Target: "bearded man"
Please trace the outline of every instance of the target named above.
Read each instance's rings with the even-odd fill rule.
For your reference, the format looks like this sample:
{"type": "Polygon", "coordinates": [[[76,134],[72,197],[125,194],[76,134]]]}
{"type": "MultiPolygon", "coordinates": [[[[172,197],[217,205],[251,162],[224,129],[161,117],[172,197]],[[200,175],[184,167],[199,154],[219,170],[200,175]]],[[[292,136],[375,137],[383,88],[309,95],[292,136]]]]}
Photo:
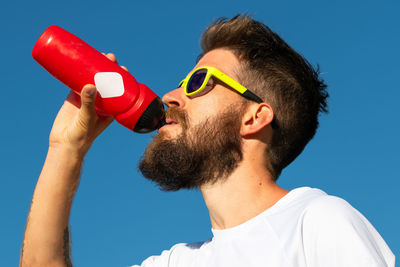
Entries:
{"type": "MultiPolygon", "coordinates": [[[[197,64],[176,89],[166,94],[162,100],[167,105],[166,122],[145,152],[138,166],[145,177],[156,182],[164,191],[197,188],[201,191],[210,214],[213,236],[210,240],[193,244],[178,244],[156,256],[149,257],[140,265],[144,267],[281,266],[394,266],[394,256],[384,241],[367,219],[342,199],[328,195],[320,190],[304,187],[288,191],[275,184],[282,170],[298,156],[317,131],[319,113],[328,111],[326,86],[311,65],[265,25],[247,16],[237,16],[229,20],[220,19],[209,26],[201,38],[202,53],[197,64]]],[[[77,188],[83,159],[95,138],[111,123],[112,118],[97,115],[94,106],[96,87],[87,84],[82,91],[80,100],[71,93],[55,120],[51,134],[48,154],[34,194],[21,255],[20,266],[72,266],[69,256],[68,221],[72,199],[77,188]]],[[[115,61],[114,55],[108,54],[109,59],[115,61]]]]}

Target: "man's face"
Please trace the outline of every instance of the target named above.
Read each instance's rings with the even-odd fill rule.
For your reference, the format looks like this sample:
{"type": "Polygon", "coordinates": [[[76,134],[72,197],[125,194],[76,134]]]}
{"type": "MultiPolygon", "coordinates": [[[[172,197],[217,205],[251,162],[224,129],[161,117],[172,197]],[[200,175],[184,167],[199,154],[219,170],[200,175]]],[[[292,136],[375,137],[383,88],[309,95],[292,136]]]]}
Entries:
{"type": "MultiPolygon", "coordinates": [[[[148,146],[139,165],[139,169],[145,177],[157,183],[164,190],[178,190],[182,188],[192,188],[215,182],[230,174],[236,167],[242,158],[240,129],[242,116],[244,111],[243,99],[240,95],[221,84],[217,83],[212,89],[194,97],[186,96],[183,88],[179,88],[166,94],[163,98],[163,102],[169,107],[167,111],[167,123],[174,122],[159,129],[159,133],[148,146]]],[[[236,78],[233,71],[239,63],[233,53],[227,50],[218,49],[209,52],[199,61],[195,68],[203,66],[213,66],[230,76],[236,78]]]]}
{"type": "MultiPolygon", "coordinates": [[[[232,90],[221,84],[217,83],[209,92],[200,93],[203,95],[191,97],[186,96],[182,87],[172,91],[163,96],[162,100],[169,108],[176,107],[186,112],[189,120],[193,126],[203,122],[207,118],[212,118],[228,107],[243,100],[242,96],[232,90]]],[[[211,66],[215,67],[229,76],[233,78],[236,78],[234,71],[239,66],[239,62],[235,55],[231,51],[224,49],[215,49],[204,55],[192,70],[202,66],[211,66]]],[[[182,125],[176,124],[163,126],[159,132],[165,132],[165,135],[169,137],[176,137],[182,130],[182,125]]]]}

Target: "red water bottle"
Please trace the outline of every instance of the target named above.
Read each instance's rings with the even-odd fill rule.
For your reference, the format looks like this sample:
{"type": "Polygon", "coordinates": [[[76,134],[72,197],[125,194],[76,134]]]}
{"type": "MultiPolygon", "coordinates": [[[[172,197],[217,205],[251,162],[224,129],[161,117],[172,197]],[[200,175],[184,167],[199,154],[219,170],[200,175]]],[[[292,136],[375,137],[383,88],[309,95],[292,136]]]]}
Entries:
{"type": "Polygon", "coordinates": [[[149,132],[158,128],[164,122],[164,109],[163,104],[159,97],[145,85],[137,82],[133,76],[111,60],[74,35],[57,26],[54,25],[47,28],[39,38],[34,47],[32,53],[33,58],[50,73],[74,91],[79,94],[85,84],[95,84],[98,92],[95,104],[97,112],[115,117],[118,122],[128,128],[136,132],[143,133],[149,132]]]}

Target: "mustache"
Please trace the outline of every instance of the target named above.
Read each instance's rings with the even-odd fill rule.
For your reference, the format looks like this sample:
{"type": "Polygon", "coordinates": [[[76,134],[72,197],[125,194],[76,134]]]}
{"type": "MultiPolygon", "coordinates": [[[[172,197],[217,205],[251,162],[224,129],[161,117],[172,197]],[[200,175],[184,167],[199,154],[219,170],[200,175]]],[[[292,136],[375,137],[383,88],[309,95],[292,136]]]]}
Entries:
{"type": "Polygon", "coordinates": [[[187,127],[189,122],[187,112],[181,109],[174,107],[170,107],[172,108],[168,108],[166,112],[166,117],[171,119],[177,122],[183,126],[185,128],[187,127]]]}

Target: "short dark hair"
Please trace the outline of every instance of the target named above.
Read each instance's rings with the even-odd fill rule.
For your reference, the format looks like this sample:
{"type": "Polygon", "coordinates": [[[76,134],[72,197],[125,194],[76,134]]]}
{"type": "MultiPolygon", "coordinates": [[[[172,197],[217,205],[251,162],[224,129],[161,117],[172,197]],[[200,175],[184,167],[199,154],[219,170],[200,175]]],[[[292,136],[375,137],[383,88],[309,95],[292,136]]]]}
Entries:
{"type": "Polygon", "coordinates": [[[229,49],[237,56],[240,62],[240,67],[236,73],[240,83],[257,94],[272,106],[275,115],[274,122],[278,127],[274,129],[272,140],[266,151],[267,168],[276,181],[283,169],[293,161],[303,150],[306,145],[313,137],[318,127],[318,116],[320,112],[327,112],[327,102],[328,94],[326,90],[327,86],[319,76],[319,67],[316,71],[310,63],[292,48],[266,25],[253,19],[248,15],[238,15],[230,19],[220,18],[213,22],[204,32],[201,39],[202,56],[209,51],[219,48],[229,49]]]}

